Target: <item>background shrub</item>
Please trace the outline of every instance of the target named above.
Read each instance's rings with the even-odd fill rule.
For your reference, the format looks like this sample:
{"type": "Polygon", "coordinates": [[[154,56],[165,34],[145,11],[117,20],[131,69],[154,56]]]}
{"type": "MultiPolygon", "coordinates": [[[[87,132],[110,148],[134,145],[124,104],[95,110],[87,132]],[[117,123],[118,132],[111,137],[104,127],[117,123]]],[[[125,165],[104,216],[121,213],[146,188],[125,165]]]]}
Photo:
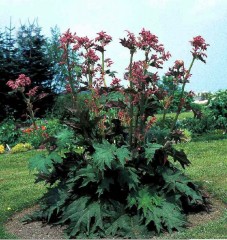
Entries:
{"type": "Polygon", "coordinates": [[[213,116],[213,121],[215,121],[217,129],[218,128],[220,128],[225,130],[226,133],[227,127],[227,90],[223,90],[218,92],[217,92],[212,99],[211,99],[209,104],[208,107],[211,112],[212,118],[213,116]]]}
{"type": "Polygon", "coordinates": [[[18,142],[18,138],[21,136],[21,132],[17,126],[17,124],[13,118],[8,118],[10,119],[6,119],[1,123],[0,124],[0,142],[3,144],[13,145],[14,144],[17,142],[18,142]]]}
{"type": "Polygon", "coordinates": [[[187,118],[181,121],[181,127],[185,129],[187,129],[191,132],[195,134],[200,134],[204,133],[209,132],[215,129],[215,124],[213,119],[209,112],[205,112],[201,118],[187,118]]]}
{"type": "Polygon", "coordinates": [[[22,130],[22,133],[19,140],[20,142],[25,143],[25,142],[29,143],[35,148],[39,148],[48,137],[53,136],[59,131],[65,127],[59,122],[60,121],[56,118],[52,119],[48,119],[48,120],[41,119],[36,121],[37,125],[37,129],[35,131],[33,127],[29,127],[22,130]]]}

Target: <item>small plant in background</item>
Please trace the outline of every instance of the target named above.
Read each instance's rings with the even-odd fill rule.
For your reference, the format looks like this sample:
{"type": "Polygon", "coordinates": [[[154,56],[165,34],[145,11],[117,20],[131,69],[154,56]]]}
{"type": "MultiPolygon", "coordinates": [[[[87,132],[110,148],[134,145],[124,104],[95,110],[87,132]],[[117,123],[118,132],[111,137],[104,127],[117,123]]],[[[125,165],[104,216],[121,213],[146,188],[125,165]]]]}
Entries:
{"type": "Polygon", "coordinates": [[[29,142],[33,147],[38,148],[47,137],[49,136],[46,131],[46,126],[42,125],[43,126],[36,126],[36,128],[32,127],[34,126],[27,128],[23,129],[22,132],[23,133],[20,138],[20,141],[25,142],[29,142]]]}
{"type": "Polygon", "coordinates": [[[215,128],[216,123],[213,118],[209,111],[203,111],[203,113],[201,117],[199,118],[187,118],[181,121],[180,126],[180,127],[188,129],[188,130],[194,134],[201,134],[210,132],[214,130],[215,128]]]}
{"type": "Polygon", "coordinates": [[[227,131],[227,90],[223,90],[216,93],[210,101],[208,108],[211,111],[211,115],[216,124],[216,127],[222,129],[225,134],[227,131]]]}
{"type": "Polygon", "coordinates": [[[38,120],[40,119],[36,120],[36,129],[32,126],[22,129],[21,130],[22,133],[19,139],[20,142],[27,142],[31,144],[36,149],[40,147],[45,148],[45,144],[44,143],[49,137],[53,137],[57,132],[61,131],[61,129],[65,128],[59,121],[58,119],[38,120]]]}
{"type": "MultiPolygon", "coordinates": [[[[129,85],[126,89],[121,86],[121,82],[105,64],[110,66],[113,61],[105,59],[104,53],[112,38],[103,31],[92,41],[87,37],[79,37],[75,34],[71,34],[69,30],[61,37],[62,47],[64,49],[63,62],[68,69],[68,88],[71,93],[72,108],[68,108],[69,116],[63,121],[68,127],[46,141],[48,145],[48,153],[43,153],[30,159],[29,167],[38,171],[38,181],[43,181],[50,185],[40,202],[41,209],[27,217],[26,221],[38,220],[67,225],[67,233],[69,238],[102,238],[106,237],[139,238],[148,238],[163,231],[181,230],[186,224],[184,213],[194,209],[207,209],[206,198],[195,183],[187,177],[172,163],[172,159],[178,162],[184,168],[191,164],[183,150],[178,150],[173,147],[172,140],[175,133],[179,138],[183,137],[183,130],[177,134],[176,124],[180,113],[185,103],[185,99],[183,95],[185,86],[189,79],[192,66],[196,58],[204,62],[205,52],[208,45],[203,38],[199,36],[193,39],[192,62],[188,70],[184,66],[184,61],[176,61],[173,68],[170,68],[168,75],[175,81],[181,85],[180,100],[175,117],[168,130],[156,125],[154,114],[164,97],[157,87],[158,76],[157,71],[169,59],[170,55],[159,42],[158,37],[143,28],[137,37],[127,30],[127,37],[120,39],[121,45],[129,50],[129,64],[126,69],[125,78],[129,85]],[[76,65],[70,61],[69,49],[73,51],[82,51],[83,63],[79,66],[81,70],[79,74],[75,76],[70,71],[76,65]],[[86,107],[78,103],[78,95],[83,91],[88,91],[90,97],[85,100],[86,107]],[[142,52],[143,59],[139,61],[133,61],[137,52],[142,52]],[[108,77],[111,81],[110,87],[105,86],[108,77]],[[116,99],[108,98],[113,94],[116,99]],[[101,53],[101,59],[97,56],[101,53]],[[119,96],[123,96],[123,101],[119,96]]],[[[166,106],[172,103],[171,99],[166,106]]],[[[165,116],[162,120],[165,124],[165,116]]]]}
{"type": "Polygon", "coordinates": [[[38,94],[38,86],[36,86],[31,89],[29,89],[29,87],[31,84],[31,79],[23,74],[20,74],[18,78],[14,81],[13,80],[9,80],[6,84],[14,91],[11,92],[19,92],[22,96],[27,108],[26,109],[28,113],[28,117],[29,117],[32,123],[34,129],[37,129],[36,121],[35,116],[37,109],[34,110],[33,107],[33,103],[37,100],[39,100],[47,96],[49,94],[43,93],[38,94]]]}
{"type": "Polygon", "coordinates": [[[1,144],[0,147],[0,154],[3,154],[5,152],[5,148],[4,145],[1,144]]]}
{"type": "Polygon", "coordinates": [[[12,146],[11,153],[16,153],[29,151],[29,150],[33,149],[32,145],[29,143],[18,143],[18,144],[13,147],[12,146]]]}
{"type": "Polygon", "coordinates": [[[37,86],[31,89],[27,92],[25,94],[25,88],[29,86],[31,83],[31,79],[23,74],[20,74],[18,78],[15,81],[11,80],[8,81],[7,84],[12,90],[17,91],[21,93],[23,97],[23,99],[27,106],[27,110],[31,119],[32,123],[35,129],[37,127],[36,125],[34,112],[32,102],[32,98],[36,95],[38,88],[37,86]]]}
{"type": "Polygon", "coordinates": [[[10,118],[9,119],[5,119],[4,121],[0,123],[0,142],[6,145],[7,144],[11,146],[12,145],[16,143],[20,137],[21,136],[21,132],[17,126],[17,124],[14,119],[10,118]]]}

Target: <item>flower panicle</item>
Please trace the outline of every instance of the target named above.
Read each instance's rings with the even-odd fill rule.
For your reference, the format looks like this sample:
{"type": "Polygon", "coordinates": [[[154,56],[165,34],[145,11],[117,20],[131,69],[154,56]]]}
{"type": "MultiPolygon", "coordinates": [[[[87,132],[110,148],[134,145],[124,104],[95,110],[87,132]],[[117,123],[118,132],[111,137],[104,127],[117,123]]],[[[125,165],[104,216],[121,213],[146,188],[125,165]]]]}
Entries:
{"type": "Polygon", "coordinates": [[[192,46],[193,47],[191,52],[194,58],[199,60],[205,63],[206,63],[205,59],[203,59],[207,57],[207,56],[205,52],[206,51],[208,46],[210,46],[210,45],[206,43],[204,38],[200,36],[196,36],[196,38],[195,36],[191,42],[190,40],[190,42],[192,46]]]}
{"type": "Polygon", "coordinates": [[[20,74],[18,78],[15,81],[11,80],[10,80],[6,83],[8,87],[9,86],[11,89],[15,90],[19,88],[24,88],[22,87],[29,86],[31,83],[31,79],[24,74],[20,74]]]}

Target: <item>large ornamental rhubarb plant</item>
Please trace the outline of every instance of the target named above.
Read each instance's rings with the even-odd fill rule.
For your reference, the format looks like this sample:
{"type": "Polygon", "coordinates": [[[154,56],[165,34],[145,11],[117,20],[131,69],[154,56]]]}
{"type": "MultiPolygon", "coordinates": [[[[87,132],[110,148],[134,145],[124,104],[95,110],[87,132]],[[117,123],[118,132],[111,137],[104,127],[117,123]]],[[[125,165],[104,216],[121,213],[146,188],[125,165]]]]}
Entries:
{"type": "Polygon", "coordinates": [[[181,100],[174,120],[163,138],[159,138],[157,131],[153,138],[148,138],[147,134],[155,125],[156,119],[154,115],[160,102],[164,101],[165,110],[171,105],[171,98],[157,87],[158,71],[170,57],[170,53],[165,51],[164,46],[158,42],[158,37],[143,28],[138,37],[127,31],[127,36],[120,40],[121,45],[129,50],[129,62],[124,77],[129,86],[123,87],[121,81],[110,68],[113,62],[109,58],[105,58],[106,47],[113,39],[104,32],[99,32],[93,41],[87,37],[79,37],[68,30],[61,38],[61,47],[64,53],[61,64],[67,68],[67,89],[71,95],[72,103],[64,122],[69,127],[45,141],[49,152],[33,157],[30,161],[30,169],[38,170],[37,181],[44,181],[49,187],[40,202],[40,210],[28,217],[27,221],[36,219],[50,223],[66,225],[67,237],[74,238],[104,238],[108,237],[137,238],[147,238],[158,232],[180,230],[186,225],[185,213],[193,210],[206,208],[206,199],[196,185],[177,166],[173,161],[178,161],[183,168],[190,164],[185,152],[174,149],[173,136],[177,132],[176,123],[181,110],[184,105],[183,95],[185,86],[191,75],[190,71],[196,59],[204,61],[207,45],[201,36],[193,38],[191,45],[193,45],[191,66],[186,70],[183,61],[177,60],[167,74],[182,90],[181,100]],[[72,61],[70,57],[74,51],[78,51],[81,60],[79,64],[72,61]],[[145,57],[139,61],[134,61],[137,52],[142,52],[145,57]],[[81,95],[85,96],[81,105],[81,95]]]}

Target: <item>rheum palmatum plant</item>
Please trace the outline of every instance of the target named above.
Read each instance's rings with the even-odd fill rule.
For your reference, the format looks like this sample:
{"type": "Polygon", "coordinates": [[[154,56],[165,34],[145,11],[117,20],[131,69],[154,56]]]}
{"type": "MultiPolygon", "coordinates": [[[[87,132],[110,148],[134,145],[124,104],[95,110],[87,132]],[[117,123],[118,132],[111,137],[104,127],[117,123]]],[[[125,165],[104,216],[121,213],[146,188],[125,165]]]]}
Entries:
{"type": "MultiPolygon", "coordinates": [[[[68,237],[73,238],[108,238],[112,237],[133,238],[148,238],[157,233],[182,229],[186,224],[185,213],[193,210],[206,208],[206,199],[196,185],[173,164],[171,159],[180,163],[183,168],[190,163],[185,153],[172,147],[171,134],[167,133],[161,142],[157,137],[148,142],[147,133],[151,127],[155,125],[154,113],[161,98],[156,83],[158,79],[157,69],[162,68],[163,63],[169,59],[170,55],[159,42],[157,37],[143,28],[138,37],[128,31],[126,38],[121,39],[120,43],[129,50],[129,64],[126,70],[125,77],[129,84],[127,88],[121,87],[121,82],[110,69],[111,59],[105,59],[105,51],[112,38],[104,32],[100,32],[95,40],[91,40],[87,37],[80,37],[67,31],[60,39],[64,50],[63,61],[68,70],[67,79],[68,89],[71,94],[73,103],[72,108],[68,109],[70,114],[64,122],[68,125],[70,130],[65,129],[49,139],[49,151],[30,159],[30,168],[38,170],[37,181],[44,181],[48,186],[48,190],[40,200],[40,210],[28,217],[26,221],[37,219],[47,222],[66,225],[68,237]],[[71,62],[67,51],[77,51],[81,56],[80,64],[71,62]],[[134,58],[138,51],[144,52],[144,59],[134,62],[134,58]],[[77,99],[86,92],[86,97],[83,105],[77,99]],[[80,70],[75,77],[72,73],[75,67],[80,70]],[[107,79],[112,82],[107,88],[107,79]]],[[[207,45],[201,37],[195,37],[191,43],[193,47],[193,60],[189,70],[185,70],[183,62],[178,60],[168,73],[177,81],[182,82],[182,93],[189,77],[192,65],[196,59],[203,60],[205,50],[207,45]]],[[[172,126],[170,131],[175,130],[175,123],[183,104],[183,97],[172,126]]]]}
{"type": "Polygon", "coordinates": [[[34,129],[37,129],[37,126],[35,120],[35,116],[33,108],[33,101],[38,89],[38,86],[36,86],[28,91],[27,90],[26,88],[30,86],[31,82],[31,79],[25,75],[24,74],[20,74],[18,78],[15,81],[11,80],[10,80],[6,83],[12,90],[16,92],[20,92],[27,107],[28,114],[32,122],[34,129]]]}

